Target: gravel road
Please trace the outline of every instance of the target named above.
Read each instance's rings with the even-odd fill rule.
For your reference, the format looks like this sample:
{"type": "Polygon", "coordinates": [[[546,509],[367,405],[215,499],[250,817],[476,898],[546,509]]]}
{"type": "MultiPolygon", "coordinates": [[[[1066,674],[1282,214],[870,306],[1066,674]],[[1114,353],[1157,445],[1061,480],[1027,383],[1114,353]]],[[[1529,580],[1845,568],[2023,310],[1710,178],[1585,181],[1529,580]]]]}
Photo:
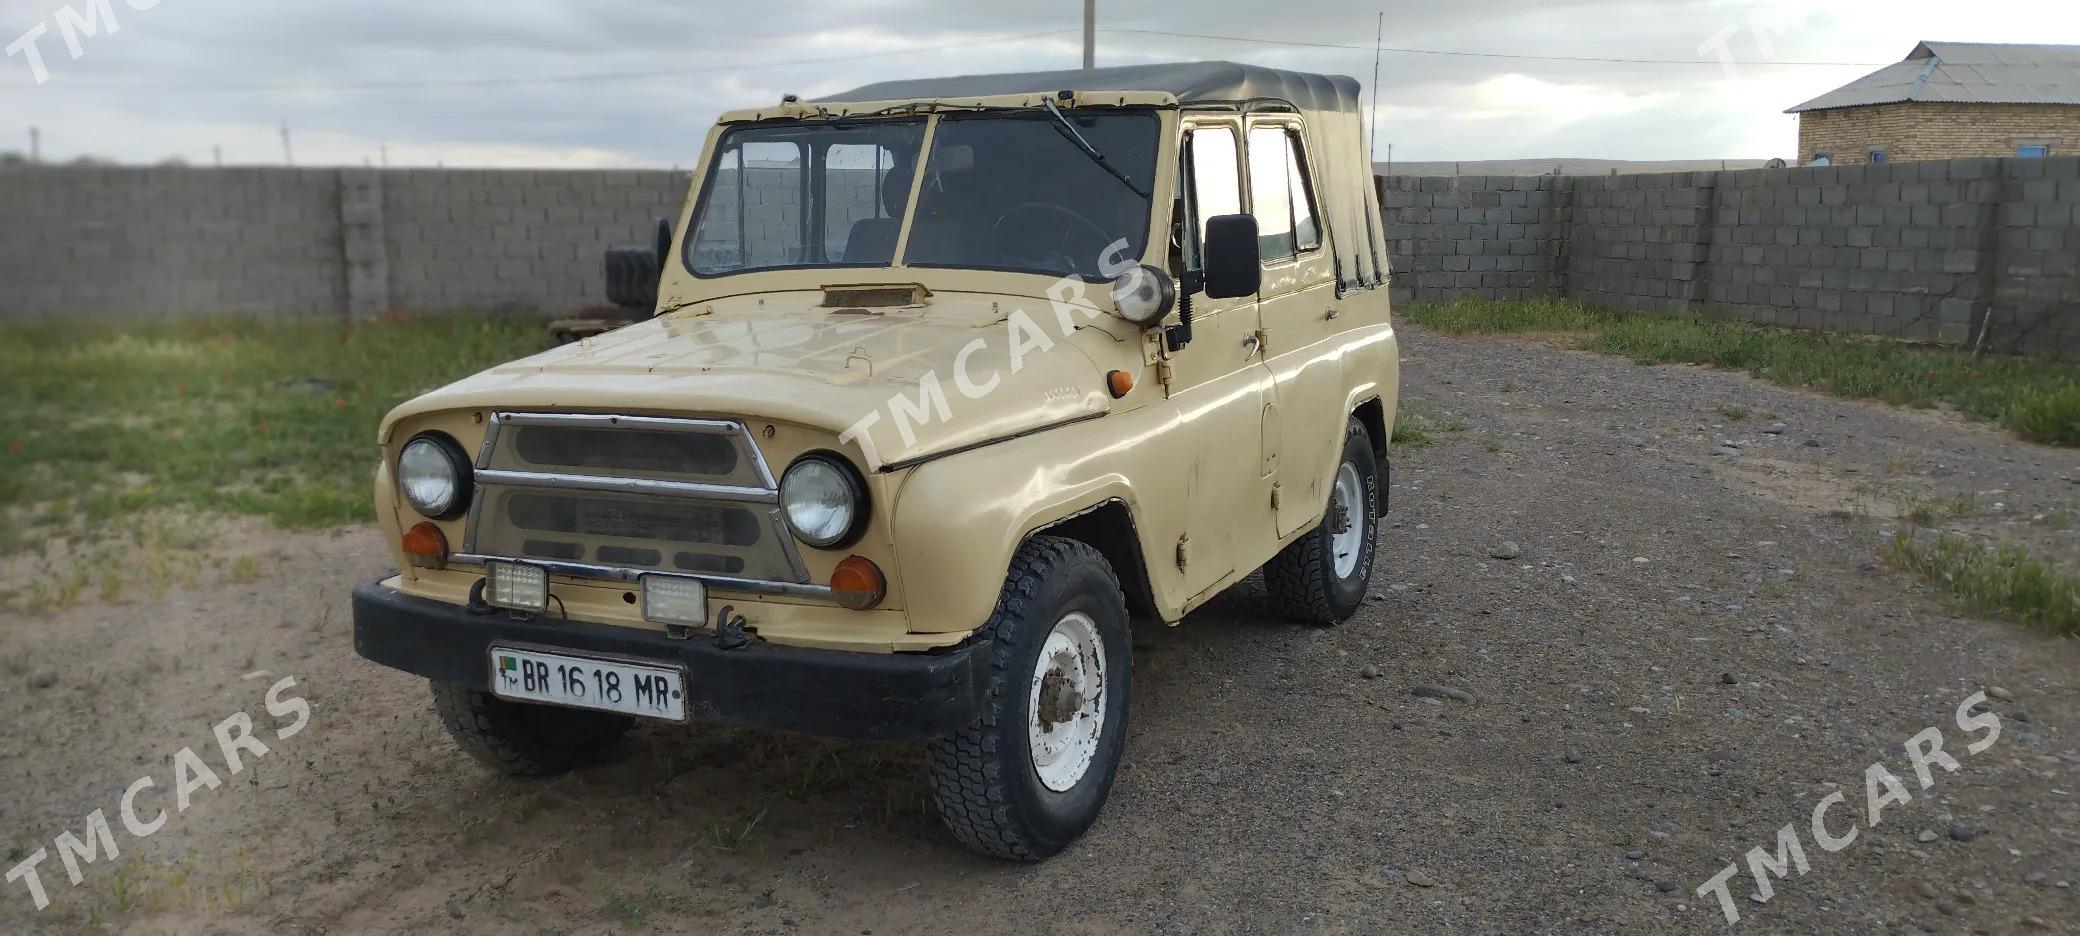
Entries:
{"type": "Polygon", "coordinates": [[[294,535],[253,528],[237,538],[268,557],[260,576],[36,615],[0,611],[0,824],[18,860],[42,846],[51,907],[37,913],[19,881],[0,888],[0,932],[192,933],[1031,933],[1728,932],[1717,898],[1697,890],[1732,861],[1742,866],[1728,884],[1744,932],[2076,932],[2080,921],[2080,755],[2067,726],[2080,725],[2080,646],[2027,628],[1962,616],[1881,558],[1900,505],[1918,498],[1959,505],[1950,523],[2075,556],[2076,457],[1942,417],[1820,398],[1705,369],[1649,366],[1520,341],[1454,339],[1406,329],[1405,408],[1442,427],[1431,445],[1397,452],[1374,598],[1348,625],[1320,631],[1267,621],[1257,583],[1244,583],[1178,627],[1137,633],[1135,719],[1118,785],[1100,823],[1080,845],[1039,867],[998,864],[957,848],[928,812],[918,750],[706,728],[639,728],[607,764],[548,782],[495,778],[454,750],[435,725],[424,684],[352,657],[345,593],[385,563],[372,529],[294,535]],[[73,887],[51,841],[98,808],[109,816],[122,857],[85,866],[73,887]],[[1758,903],[1744,855],[1791,824],[1809,864],[1758,903]],[[249,711],[269,752],[229,775],[210,726],[249,711]],[[1933,725],[1960,766],[1922,787],[1901,745],[1933,725]],[[278,738],[262,695],[285,675],[313,708],[304,731],[278,738]],[[1961,701],[1989,686],[2001,733],[1977,754],[1955,719],[1961,701]],[[224,776],[177,812],[174,755],[186,745],[224,776]],[[167,827],[139,841],[116,818],[125,787],[151,774],[137,812],[169,811],[167,827]],[[1866,768],[1882,762],[1912,796],[1867,823],[1866,768]],[[1821,848],[1809,828],[1816,803],[1839,790],[1828,834],[1858,836],[1838,852],[1821,848]]]}

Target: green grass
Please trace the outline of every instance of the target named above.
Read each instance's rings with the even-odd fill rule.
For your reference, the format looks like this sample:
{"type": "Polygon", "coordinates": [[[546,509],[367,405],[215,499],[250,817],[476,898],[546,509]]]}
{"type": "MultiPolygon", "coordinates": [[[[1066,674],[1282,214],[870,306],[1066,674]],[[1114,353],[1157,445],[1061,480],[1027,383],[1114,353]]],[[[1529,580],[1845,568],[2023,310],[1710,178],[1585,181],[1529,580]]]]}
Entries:
{"type": "Polygon", "coordinates": [[[1916,573],[1967,610],[1998,615],[2051,628],[2065,634],[2080,636],[2080,574],[2035,558],[2015,547],[1986,545],[1971,537],[1944,533],[1925,533],[1909,527],[1898,530],[1890,544],[1888,558],[1896,565],[1916,573]]]}
{"type": "Polygon", "coordinates": [[[1946,406],[1969,418],[2000,425],[2029,440],[2053,445],[2080,446],[2080,364],[1989,354],[1975,358],[1964,351],[1908,344],[1865,336],[1775,328],[1700,318],[1618,314],[1563,300],[1500,302],[1467,300],[1448,304],[1414,306],[1403,311],[1409,322],[1455,334],[1564,333],[1579,336],[1579,348],[1625,355],[1643,363],[1693,363],[1746,372],[1774,383],[1812,389],[1838,396],[1916,407],[1946,406]]]}
{"type": "Polygon", "coordinates": [[[1410,447],[1424,447],[1435,441],[1433,429],[1428,420],[1416,413],[1405,412],[1398,415],[1391,434],[1391,443],[1410,447]]]}
{"type": "Polygon", "coordinates": [[[30,545],[41,533],[83,527],[90,532],[104,521],[163,507],[259,515],[286,527],[316,527],[371,519],[370,476],[377,458],[375,431],[383,413],[405,399],[486,367],[540,350],[549,342],[541,322],[529,317],[446,316],[396,319],[343,326],[338,320],[32,321],[0,324],[0,520],[10,533],[0,550],[30,545]]]}

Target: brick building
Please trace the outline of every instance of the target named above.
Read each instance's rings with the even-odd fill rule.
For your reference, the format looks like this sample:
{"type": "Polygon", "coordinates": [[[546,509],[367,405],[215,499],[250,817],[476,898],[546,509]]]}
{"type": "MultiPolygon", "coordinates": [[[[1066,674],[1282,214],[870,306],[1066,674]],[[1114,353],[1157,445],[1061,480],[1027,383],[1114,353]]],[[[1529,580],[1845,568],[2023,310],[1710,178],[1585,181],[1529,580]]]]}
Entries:
{"type": "Polygon", "coordinates": [[[2033,158],[2080,155],[2080,46],[1922,42],[1904,60],[1786,111],[1799,116],[1799,157],[1802,164],[1852,165],[1896,161],[1991,157],[2033,158]]]}

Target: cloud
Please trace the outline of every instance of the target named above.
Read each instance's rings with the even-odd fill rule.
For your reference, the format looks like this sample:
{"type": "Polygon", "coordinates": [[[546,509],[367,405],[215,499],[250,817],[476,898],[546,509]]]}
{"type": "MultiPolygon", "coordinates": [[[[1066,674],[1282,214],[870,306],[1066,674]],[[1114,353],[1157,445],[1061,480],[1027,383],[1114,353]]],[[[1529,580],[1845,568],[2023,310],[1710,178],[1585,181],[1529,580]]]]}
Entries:
{"type": "MultiPolygon", "coordinates": [[[[54,19],[62,5],[82,11],[97,0],[0,0],[0,45],[42,23],[49,83],[32,85],[23,55],[0,60],[0,96],[12,135],[41,127],[47,158],[91,154],[148,163],[173,155],[206,164],[217,146],[232,163],[280,160],[279,125],[291,125],[299,162],[358,164],[387,150],[392,164],[683,165],[692,161],[716,113],[796,93],[813,96],[894,77],[1075,67],[1080,57],[1078,5],[938,0],[824,0],[764,5],[675,0],[360,0],[354,3],[163,0],[145,10],[107,0],[119,28],[81,37],[83,57],[71,60],[54,19]]],[[[1740,60],[1882,62],[1900,59],[1920,38],[2080,43],[2080,7],[2063,0],[1988,0],[1962,20],[1950,2],[1895,0],[1882,14],[1792,0],[1412,0],[1388,9],[1383,43],[1390,48],[1587,57],[1671,59],[1677,64],[1573,62],[1388,52],[1380,62],[1380,134],[1404,160],[1549,157],[1694,158],[1792,155],[1796,125],[1779,112],[1871,69],[1756,64],[1729,78],[1701,48],[1718,36],[1740,60]]],[[[1376,10],[1333,0],[1207,0],[1187,5],[1140,0],[1100,0],[1101,26],[1356,46],[1330,49],[1112,32],[1100,34],[1100,64],[1217,58],[1371,78],[1376,10]]]]}

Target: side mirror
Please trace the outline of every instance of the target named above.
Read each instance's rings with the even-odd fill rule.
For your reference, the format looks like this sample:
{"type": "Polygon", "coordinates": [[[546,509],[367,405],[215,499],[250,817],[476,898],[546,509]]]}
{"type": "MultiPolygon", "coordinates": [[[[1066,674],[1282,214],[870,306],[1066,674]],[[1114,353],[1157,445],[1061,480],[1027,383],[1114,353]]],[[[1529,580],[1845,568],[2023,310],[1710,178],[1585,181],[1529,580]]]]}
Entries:
{"type": "Polygon", "coordinates": [[[674,238],[673,223],[670,218],[659,218],[656,222],[654,237],[654,245],[659,273],[661,278],[674,238]]]}
{"type": "Polygon", "coordinates": [[[1205,223],[1205,247],[1203,260],[1205,293],[1210,298],[1219,299],[1245,297],[1258,294],[1262,275],[1256,218],[1248,214],[1231,214],[1208,218],[1205,223]]]}

